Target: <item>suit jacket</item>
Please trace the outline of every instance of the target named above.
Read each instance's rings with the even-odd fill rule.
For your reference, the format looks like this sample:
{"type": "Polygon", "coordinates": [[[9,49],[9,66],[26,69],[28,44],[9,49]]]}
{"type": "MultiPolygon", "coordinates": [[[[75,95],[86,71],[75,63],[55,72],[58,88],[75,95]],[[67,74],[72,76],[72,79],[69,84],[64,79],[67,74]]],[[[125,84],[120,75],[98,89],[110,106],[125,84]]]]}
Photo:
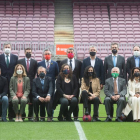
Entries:
{"type": "Polygon", "coordinates": [[[7,78],[8,82],[9,85],[10,79],[13,75],[16,64],[17,66],[18,56],[11,54],[10,55],[10,61],[8,69],[5,61],[5,56],[6,55],[2,54],[0,56],[0,61],[1,75],[7,78]]]}
{"type": "MultiPolygon", "coordinates": [[[[13,76],[12,78],[11,76],[10,85],[10,98],[11,96],[10,100],[11,102],[11,100],[15,95],[16,97],[17,89],[17,77],[13,76]]],[[[30,79],[27,77],[23,77],[23,95],[24,93],[23,97],[24,95],[27,99],[30,92],[30,79]]]]}
{"type": "MultiPolygon", "coordinates": [[[[110,55],[106,57],[104,61],[104,65],[105,75],[105,79],[107,79],[111,77],[112,77],[111,74],[111,69],[115,66],[113,64],[112,55],[110,55]]],[[[117,61],[116,68],[117,66],[120,70],[120,72],[119,77],[124,78],[126,81],[126,69],[124,56],[123,58],[121,55],[117,55],[117,61]]]]}
{"type": "MultiPolygon", "coordinates": [[[[101,103],[100,92],[100,80],[97,78],[93,79],[92,80],[92,90],[94,95],[99,98],[99,99],[101,103]]],[[[82,77],[81,87],[81,91],[87,90],[85,91],[89,92],[89,90],[90,86],[87,86],[86,83],[85,83],[83,78],[82,77]]],[[[82,95],[81,93],[81,95],[80,98],[82,95]]]]}
{"type": "Polygon", "coordinates": [[[50,93],[50,97],[53,93],[53,91],[52,78],[50,77],[45,77],[44,84],[44,90],[42,89],[42,85],[39,77],[38,77],[34,79],[33,82],[32,89],[32,93],[35,98],[37,98],[37,96],[46,97],[48,93],[49,95],[50,93]]]}
{"type": "MultiPolygon", "coordinates": [[[[100,58],[96,57],[95,62],[94,69],[98,78],[100,79],[100,84],[103,84],[104,86],[104,69],[103,62],[100,58]]],[[[90,58],[91,57],[87,57],[87,58],[83,60],[83,62],[81,70],[81,79],[83,77],[84,73],[86,67],[91,65],[90,58]]]]}
{"type": "Polygon", "coordinates": [[[26,71],[26,73],[30,80],[30,85],[32,85],[32,82],[35,77],[37,70],[37,61],[33,59],[30,59],[30,63],[29,72],[27,72],[27,68],[26,64],[25,60],[26,62],[25,58],[18,60],[17,64],[18,62],[18,64],[22,64],[24,67],[26,71]]]}
{"type": "Polygon", "coordinates": [[[8,83],[6,78],[2,76],[0,76],[0,93],[1,97],[6,96],[8,93],[8,83]]]}
{"type": "MultiPolygon", "coordinates": [[[[53,109],[55,109],[58,103],[60,98],[64,96],[62,95],[65,94],[63,90],[64,90],[64,78],[63,80],[59,74],[56,82],[56,92],[54,96],[53,105],[53,109]]],[[[71,83],[72,91],[72,95],[75,95],[75,98],[77,96],[78,88],[78,83],[75,75],[73,75],[72,78],[71,83]]]]}
{"type": "Polygon", "coordinates": [[[128,73],[128,77],[132,76],[131,75],[131,70],[135,67],[136,67],[135,63],[135,59],[134,56],[129,57],[127,58],[126,71],[128,73]]]}
{"type": "MultiPolygon", "coordinates": [[[[57,62],[56,62],[52,60],[51,61],[49,71],[50,72],[47,72],[46,76],[47,76],[52,78],[53,85],[54,84],[56,76],[58,76],[59,70],[59,68],[57,62]]],[[[44,66],[42,67],[46,68],[45,60],[42,61],[38,63],[38,67],[40,66],[44,66]]]]}
{"type": "MultiPolygon", "coordinates": [[[[113,77],[109,78],[105,81],[104,92],[106,96],[111,97],[113,94],[114,96],[114,84],[113,77]]],[[[127,94],[126,84],[126,80],[122,78],[118,77],[118,94],[123,97],[124,96],[127,94]]]]}
{"type": "MultiPolygon", "coordinates": [[[[74,68],[73,73],[76,77],[79,84],[80,74],[81,70],[82,62],[77,59],[73,59],[75,60],[75,70],[74,68]]],[[[68,60],[69,59],[65,59],[61,61],[59,65],[59,69],[60,71],[63,64],[67,64],[68,60]]]]}

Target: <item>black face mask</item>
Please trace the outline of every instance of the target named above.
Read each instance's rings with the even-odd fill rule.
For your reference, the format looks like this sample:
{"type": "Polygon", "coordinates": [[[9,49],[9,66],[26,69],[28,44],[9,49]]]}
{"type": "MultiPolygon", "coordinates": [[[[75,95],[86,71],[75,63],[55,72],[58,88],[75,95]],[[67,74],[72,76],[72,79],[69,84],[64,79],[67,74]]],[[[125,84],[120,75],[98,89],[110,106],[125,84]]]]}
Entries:
{"type": "Polygon", "coordinates": [[[93,76],[93,72],[88,72],[88,76],[90,77],[93,76]]]}
{"type": "Polygon", "coordinates": [[[114,48],[112,51],[113,54],[116,54],[117,52],[116,48],[115,50],[114,48]]]}
{"type": "Polygon", "coordinates": [[[135,73],[134,74],[135,77],[139,77],[140,75],[140,73],[137,72],[135,73]]]}
{"type": "Polygon", "coordinates": [[[45,73],[43,72],[42,71],[39,75],[39,77],[43,79],[45,77],[45,73]]]}
{"type": "Polygon", "coordinates": [[[95,56],[96,54],[96,52],[90,52],[91,57],[92,56],[95,56]]]}
{"type": "Polygon", "coordinates": [[[31,57],[31,54],[30,53],[26,53],[26,57],[29,58],[31,57]]]}

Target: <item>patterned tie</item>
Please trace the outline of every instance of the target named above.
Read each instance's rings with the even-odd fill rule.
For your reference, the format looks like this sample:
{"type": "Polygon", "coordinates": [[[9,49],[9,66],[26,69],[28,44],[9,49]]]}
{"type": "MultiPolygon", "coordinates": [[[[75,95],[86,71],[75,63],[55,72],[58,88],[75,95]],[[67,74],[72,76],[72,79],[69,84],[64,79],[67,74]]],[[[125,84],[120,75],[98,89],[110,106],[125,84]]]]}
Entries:
{"type": "Polygon", "coordinates": [[[70,58],[70,66],[72,70],[72,60],[70,58]]]}
{"type": "Polygon", "coordinates": [[[49,71],[49,66],[50,68],[49,63],[49,61],[47,61],[47,67],[46,68],[48,73],[49,71]]]}
{"type": "Polygon", "coordinates": [[[115,68],[116,66],[116,56],[113,56],[113,62],[115,68]]]}
{"type": "Polygon", "coordinates": [[[117,94],[118,94],[117,85],[116,78],[114,78],[114,93],[117,94]]]}
{"type": "Polygon", "coordinates": [[[27,69],[27,72],[29,72],[29,60],[27,58],[27,67],[26,65],[27,69]]]}
{"type": "Polygon", "coordinates": [[[7,64],[6,62],[7,65],[7,69],[9,66],[9,57],[8,59],[9,55],[6,55],[7,59],[7,64]]]}
{"type": "Polygon", "coordinates": [[[41,79],[42,90],[44,90],[44,79],[41,79]]]}

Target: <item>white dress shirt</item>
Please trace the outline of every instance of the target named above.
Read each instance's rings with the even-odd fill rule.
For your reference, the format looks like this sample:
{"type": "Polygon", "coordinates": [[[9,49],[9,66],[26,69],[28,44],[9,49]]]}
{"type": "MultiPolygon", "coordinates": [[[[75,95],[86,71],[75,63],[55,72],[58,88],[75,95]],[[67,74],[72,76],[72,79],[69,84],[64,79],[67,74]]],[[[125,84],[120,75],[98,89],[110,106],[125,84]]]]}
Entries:
{"type": "MultiPolygon", "coordinates": [[[[4,53],[5,57],[5,61],[7,65],[7,54],[4,53]]],[[[10,54],[8,54],[9,63],[10,65],[10,54]]]]}
{"type": "Polygon", "coordinates": [[[30,61],[31,59],[30,58],[28,59],[25,57],[25,62],[27,67],[27,60],[30,60],[29,61],[29,67],[30,65],[30,61]]]}
{"type": "Polygon", "coordinates": [[[91,66],[95,67],[93,66],[95,66],[95,62],[96,56],[95,59],[92,60],[90,57],[91,66]]]}
{"type": "Polygon", "coordinates": [[[73,57],[72,59],[68,59],[67,63],[70,67],[70,60],[73,60],[71,61],[72,65],[72,72],[75,68],[75,59],[73,57]]]}
{"type": "Polygon", "coordinates": [[[51,59],[47,61],[45,58],[46,69],[47,67],[48,62],[49,62],[49,66],[50,68],[51,59]]]}

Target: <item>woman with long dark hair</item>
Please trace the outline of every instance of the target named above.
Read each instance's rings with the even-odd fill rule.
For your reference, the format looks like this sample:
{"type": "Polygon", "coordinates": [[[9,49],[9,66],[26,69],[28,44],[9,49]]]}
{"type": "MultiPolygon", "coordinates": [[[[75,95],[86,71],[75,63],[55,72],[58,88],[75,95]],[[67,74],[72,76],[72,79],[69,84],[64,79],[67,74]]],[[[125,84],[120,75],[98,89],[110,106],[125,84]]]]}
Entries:
{"type": "Polygon", "coordinates": [[[124,110],[123,111],[124,115],[127,116],[128,116],[128,115],[132,109],[133,116],[133,120],[136,122],[140,122],[140,68],[138,67],[134,67],[136,68],[133,68],[131,72],[131,76],[128,82],[128,98],[127,102],[128,102],[124,110]]]}
{"type": "Polygon", "coordinates": [[[84,77],[82,78],[81,87],[81,92],[82,90],[81,97],[81,102],[83,102],[85,110],[85,115],[86,115],[90,114],[91,110],[91,104],[94,104],[94,110],[93,121],[101,121],[98,118],[98,113],[99,103],[101,102],[100,95],[100,81],[96,76],[96,74],[93,67],[92,66],[88,66],[88,68],[87,66],[84,72],[84,77]]]}
{"type": "MultiPolygon", "coordinates": [[[[67,113],[65,113],[66,115],[66,120],[68,121],[72,121],[71,116],[71,114],[77,105],[77,101],[78,102],[76,97],[78,89],[78,85],[77,80],[75,76],[75,75],[72,74],[72,70],[70,66],[67,64],[63,64],[65,65],[62,65],[61,69],[56,82],[56,90],[57,88],[54,99],[54,103],[52,104],[55,104],[55,102],[60,102],[61,106],[60,105],[60,110],[58,118],[59,121],[63,121],[64,120],[63,116],[66,109],[67,109],[68,105],[70,105],[70,107],[67,113]]],[[[55,107],[54,108],[55,110],[55,107]]]]}

